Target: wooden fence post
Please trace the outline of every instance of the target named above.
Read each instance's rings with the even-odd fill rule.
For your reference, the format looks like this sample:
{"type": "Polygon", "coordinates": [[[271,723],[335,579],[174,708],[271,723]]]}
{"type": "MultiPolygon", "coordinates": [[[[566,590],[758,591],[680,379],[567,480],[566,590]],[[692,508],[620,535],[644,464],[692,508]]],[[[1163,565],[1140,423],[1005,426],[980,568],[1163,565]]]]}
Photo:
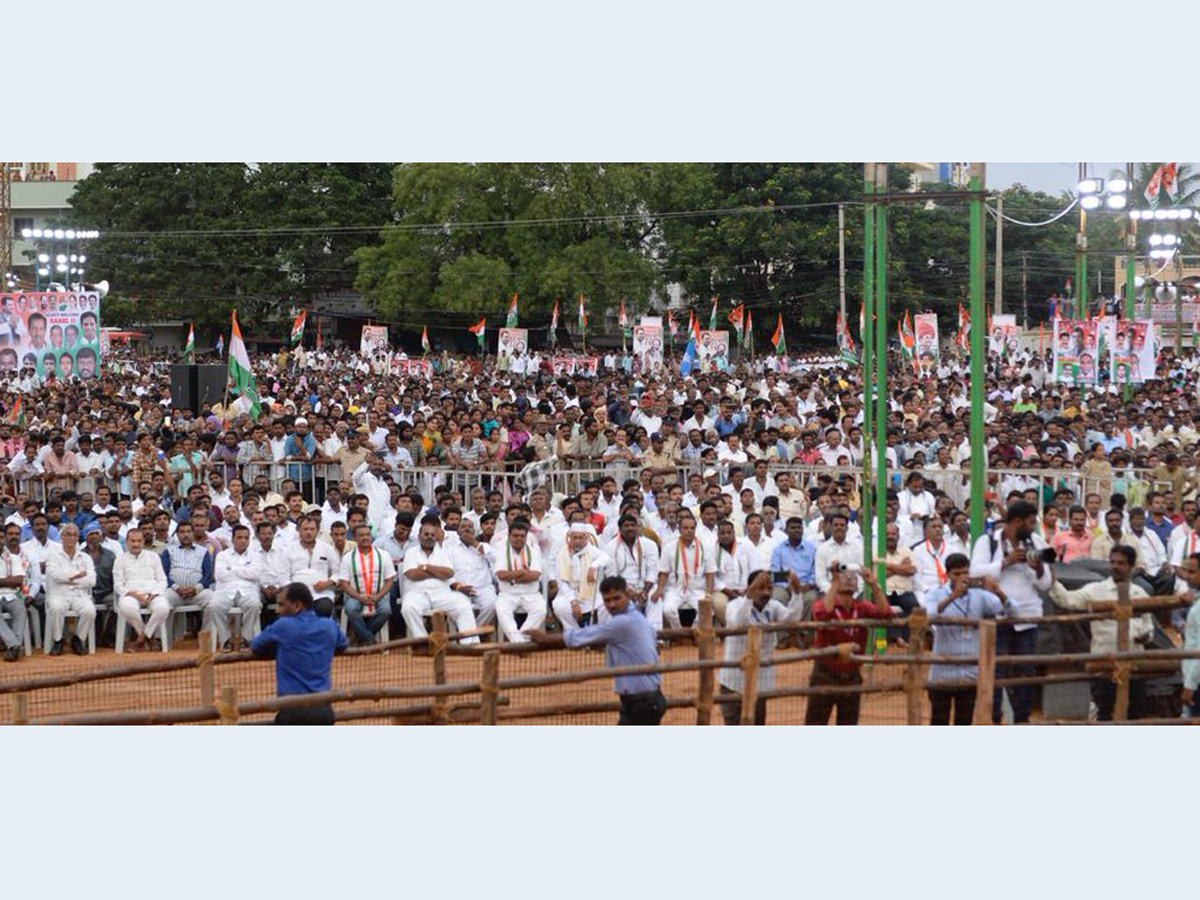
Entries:
{"type": "Polygon", "coordinates": [[[993,721],[993,700],[995,684],[996,654],[996,622],[991,619],[982,621],[979,627],[979,654],[976,702],[974,710],[974,725],[991,725],[993,721]]]}
{"type": "Polygon", "coordinates": [[[761,641],[762,633],[760,627],[752,627],[748,629],[746,651],[742,661],[744,676],[740,725],[754,725],[758,689],[757,685],[761,651],[761,641]]]}
{"type": "Polygon", "coordinates": [[[479,683],[480,704],[479,709],[479,725],[496,725],[496,702],[498,698],[496,684],[500,679],[500,650],[488,650],[483,655],[483,678],[479,683]]]}
{"type": "Polygon", "coordinates": [[[237,695],[237,688],[233,685],[227,685],[222,687],[219,701],[217,705],[220,717],[220,725],[237,725],[239,718],[237,695]]]}
{"type": "MultiPolygon", "coordinates": [[[[444,612],[436,611],[432,614],[433,624],[433,632],[430,636],[429,644],[432,656],[432,665],[435,684],[442,685],[446,683],[445,651],[447,639],[447,620],[444,612]]],[[[433,724],[446,724],[448,718],[447,701],[446,697],[434,697],[431,702],[433,724]]]]}
{"type": "Polygon", "coordinates": [[[200,705],[205,706],[213,706],[215,698],[214,663],[214,636],[210,630],[204,629],[199,634],[199,653],[198,660],[200,691],[200,705]]]}
{"type": "Polygon", "coordinates": [[[21,692],[13,695],[13,725],[28,725],[30,720],[29,710],[30,702],[30,695],[26,692],[21,692]]]}
{"type": "MultiPolygon", "coordinates": [[[[705,598],[700,601],[696,622],[696,630],[698,650],[698,660],[709,661],[715,659],[714,613],[712,599],[705,598]]],[[[714,702],[715,670],[708,668],[699,670],[696,712],[696,725],[710,725],[714,702]]]]}
{"type": "MultiPolygon", "coordinates": [[[[1130,631],[1132,612],[1132,605],[1129,594],[1129,582],[1118,584],[1118,599],[1114,609],[1114,616],[1117,626],[1117,652],[1127,652],[1130,648],[1130,631]]],[[[1128,720],[1130,691],[1129,681],[1132,671],[1132,663],[1128,661],[1116,661],[1112,677],[1116,687],[1113,714],[1113,721],[1123,721],[1128,720]]]]}
{"type": "MultiPolygon", "coordinates": [[[[911,725],[920,725],[922,720],[922,686],[919,660],[907,664],[904,677],[904,687],[906,698],[906,724],[911,725]]],[[[909,654],[918,657],[923,654],[925,638],[928,626],[928,618],[924,607],[915,607],[908,616],[909,642],[909,654]]]]}

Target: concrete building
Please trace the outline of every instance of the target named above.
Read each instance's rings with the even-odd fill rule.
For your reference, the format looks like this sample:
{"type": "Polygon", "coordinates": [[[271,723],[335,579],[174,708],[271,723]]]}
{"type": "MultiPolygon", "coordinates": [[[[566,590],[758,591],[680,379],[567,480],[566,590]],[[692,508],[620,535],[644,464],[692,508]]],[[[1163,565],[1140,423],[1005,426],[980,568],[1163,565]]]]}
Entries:
{"type": "MultiPolygon", "coordinates": [[[[14,269],[28,269],[32,274],[33,262],[38,252],[48,252],[46,247],[38,242],[21,237],[24,230],[43,229],[63,220],[70,210],[70,199],[78,181],[91,174],[93,163],[18,163],[11,182],[12,249],[11,258],[14,269]]],[[[65,244],[58,251],[77,252],[79,247],[68,249],[65,244]]]]}

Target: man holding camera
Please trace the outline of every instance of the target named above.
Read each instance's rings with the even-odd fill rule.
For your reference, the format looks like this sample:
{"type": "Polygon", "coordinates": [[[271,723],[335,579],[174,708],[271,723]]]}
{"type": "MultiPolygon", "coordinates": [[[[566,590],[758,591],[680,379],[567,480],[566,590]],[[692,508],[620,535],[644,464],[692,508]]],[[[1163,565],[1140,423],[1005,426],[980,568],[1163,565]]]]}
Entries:
{"type": "MultiPolygon", "coordinates": [[[[858,565],[849,565],[835,561],[830,566],[831,589],[813,605],[812,618],[816,622],[884,618],[891,617],[890,606],[873,571],[858,565]],[[855,599],[860,579],[872,588],[875,605],[855,599]]],[[[861,700],[859,692],[839,695],[813,695],[809,697],[805,720],[805,725],[826,725],[836,705],[838,725],[857,725],[861,700]]],[[[842,687],[862,685],[861,663],[837,656],[816,659],[810,678],[809,687],[833,686],[842,687]]],[[[814,649],[848,643],[856,645],[859,654],[866,648],[867,632],[865,627],[839,627],[816,630],[814,649]]]]}
{"type": "MultiPolygon", "coordinates": [[[[1010,603],[1016,616],[1041,616],[1043,609],[1039,590],[1047,590],[1051,584],[1050,559],[1045,559],[1043,553],[1048,547],[1037,531],[1037,507],[1027,501],[1016,501],[1007,508],[1003,526],[989,534],[981,535],[975,542],[971,558],[970,573],[971,578],[989,578],[998,584],[1010,603]]],[[[997,632],[997,655],[1030,655],[1036,652],[1038,630],[1035,624],[1001,625],[997,632]]],[[[1027,684],[1007,689],[1015,724],[1029,721],[1032,704],[1032,688],[1027,684]]],[[[1004,666],[998,677],[1027,677],[1035,674],[1033,665],[1004,666]]],[[[1002,715],[1001,692],[997,687],[993,700],[993,722],[999,724],[1002,715]]]]}

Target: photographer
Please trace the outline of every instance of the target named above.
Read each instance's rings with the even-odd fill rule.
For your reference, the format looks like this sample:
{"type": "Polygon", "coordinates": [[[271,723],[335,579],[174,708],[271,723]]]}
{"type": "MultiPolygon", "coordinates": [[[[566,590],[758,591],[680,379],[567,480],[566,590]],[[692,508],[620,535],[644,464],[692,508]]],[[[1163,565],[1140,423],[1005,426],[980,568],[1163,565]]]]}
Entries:
{"type": "MultiPolygon", "coordinates": [[[[1041,616],[1043,602],[1038,592],[1051,586],[1051,573],[1042,553],[1048,547],[1037,533],[1037,507],[1025,501],[1016,501],[1008,507],[1002,527],[979,537],[974,544],[970,568],[971,578],[989,578],[998,584],[1012,606],[1015,616],[1041,616]]],[[[1030,655],[1036,652],[1038,630],[1035,624],[1001,625],[997,632],[997,655],[1030,655]]],[[[1032,688],[1028,684],[1007,689],[1015,724],[1029,721],[1032,703],[1032,688]]],[[[1003,666],[997,677],[1028,677],[1034,674],[1034,667],[1027,665],[1003,666]]],[[[993,701],[993,721],[999,725],[1002,713],[1000,689],[996,689],[993,701]]]]}
{"type": "MultiPolygon", "coordinates": [[[[873,570],[855,565],[848,565],[835,561],[830,566],[831,589],[812,608],[812,618],[816,622],[884,618],[891,617],[891,609],[873,570]],[[855,599],[860,579],[871,587],[875,605],[855,599]]],[[[857,725],[862,695],[856,692],[839,695],[814,695],[809,697],[805,719],[805,725],[826,725],[835,706],[837,706],[837,725],[857,725]]],[[[830,686],[847,687],[862,684],[861,663],[836,656],[815,660],[809,683],[810,687],[830,686]]],[[[856,645],[860,654],[866,646],[867,632],[863,626],[817,629],[814,644],[814,650],[849,642],[856,645]]]]}

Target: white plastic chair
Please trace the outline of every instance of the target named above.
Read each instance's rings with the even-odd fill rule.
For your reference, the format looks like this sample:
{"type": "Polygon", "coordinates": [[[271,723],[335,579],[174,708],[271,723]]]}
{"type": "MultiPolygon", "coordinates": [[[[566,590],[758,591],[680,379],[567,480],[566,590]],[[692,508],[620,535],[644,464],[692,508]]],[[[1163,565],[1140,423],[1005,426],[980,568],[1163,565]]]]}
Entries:
{"type": "MultiPolygon", "coordinates": [[[[115,644],[115,652],[119,654],[124,652],[125,635],[128,625],[118,611],[117,618],[115,644]]],[[[167,652],[169,648],[170,618],[169,614],[160,627],[160,637],[163,652],[167,652]]],[[[149,608],[139,606],[138,612],[147,619],[150,613],[149,608]]]]}
{"type": "MultiPolygon", "coordinates": [[[[31,630],[27,621],[27,626],[25,629],[23,636],[23,647],[25,656],[30,657],[32,656],[32,649],[31,630]]],[[[11,620],[11,616],[7,613],[0,613],[3,618],[11,620]]]]}
{"type": "MultiPolygon", "coordinates": [[[[89,655],[94,655],[96,651],[96,620],[102,610],[98,605],[96,618],[93,618],[87,637],[87,646],[89,655]]],[[[51,649],[52,641],[50,629],[46,628],[44,632],[42,648],[44,654],[48,655],[51,649]]],[[[73,610],[67,610],[64,615],[64,619],[78,619],[78,614],[73,610]]],[[[28,628],[25,636],[28,642],[28,628]]],[[[64,626],[64,638],[67,630],[64,626]]]]}

